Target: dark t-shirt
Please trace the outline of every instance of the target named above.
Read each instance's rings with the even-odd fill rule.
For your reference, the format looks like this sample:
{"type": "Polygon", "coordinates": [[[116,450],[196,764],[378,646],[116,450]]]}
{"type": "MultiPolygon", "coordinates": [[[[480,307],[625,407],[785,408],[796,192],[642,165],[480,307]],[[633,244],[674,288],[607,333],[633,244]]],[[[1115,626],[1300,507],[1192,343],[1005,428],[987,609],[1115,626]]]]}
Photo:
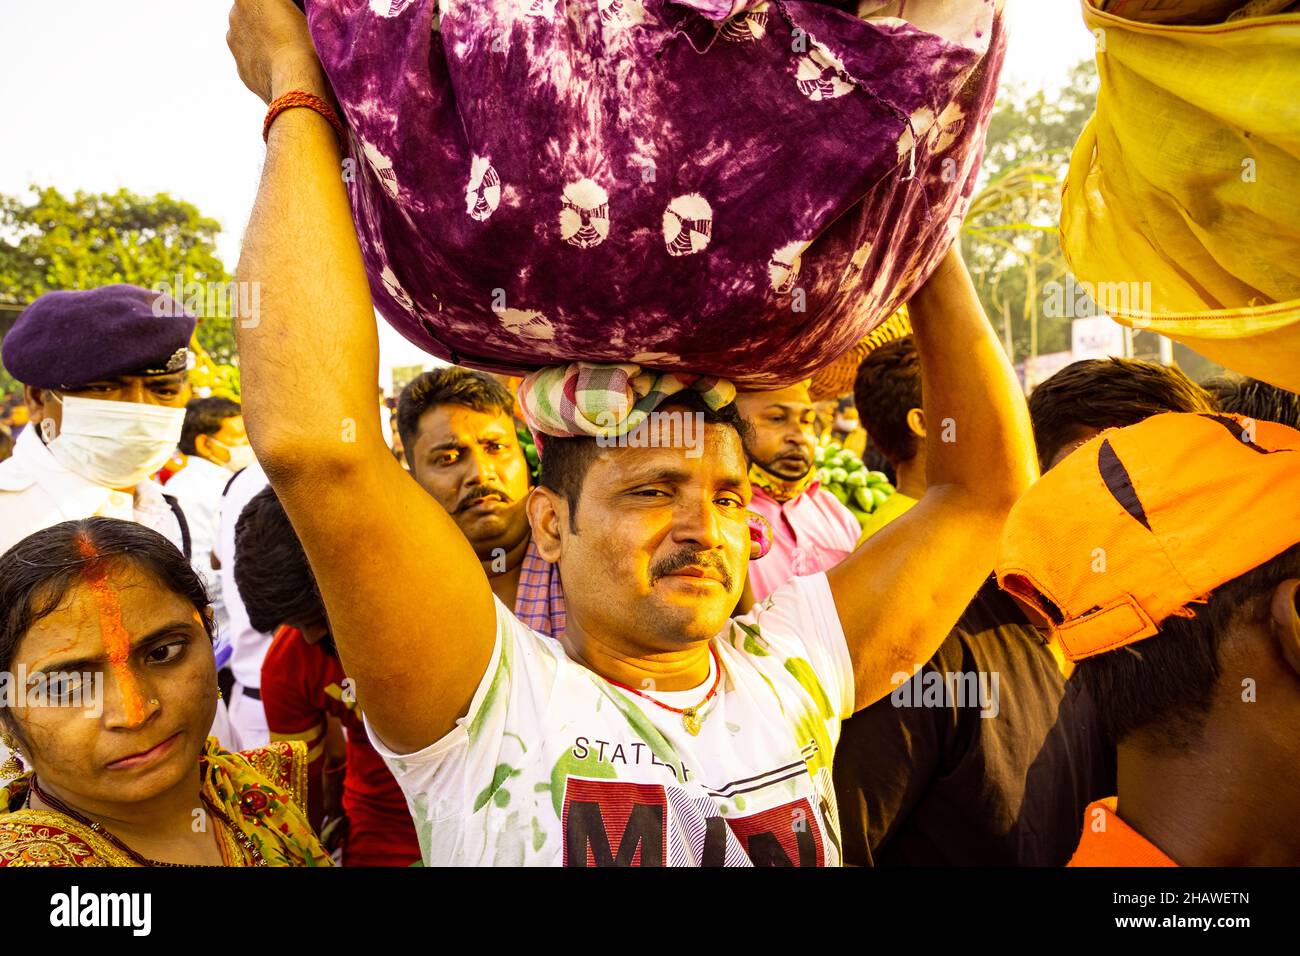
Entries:
{"type": "Polygon", "coordinates": [[[1114,749],[1104,743],[1092,701],[1077,681],[1065,682],[1047,645],[1016,604],[989,579],[935,655],[911,681],[844,723],[833,766],[847,865],[1065,865],[1077,845],[1084,811],[1090,801],[1115,793],[1114,749]]]}

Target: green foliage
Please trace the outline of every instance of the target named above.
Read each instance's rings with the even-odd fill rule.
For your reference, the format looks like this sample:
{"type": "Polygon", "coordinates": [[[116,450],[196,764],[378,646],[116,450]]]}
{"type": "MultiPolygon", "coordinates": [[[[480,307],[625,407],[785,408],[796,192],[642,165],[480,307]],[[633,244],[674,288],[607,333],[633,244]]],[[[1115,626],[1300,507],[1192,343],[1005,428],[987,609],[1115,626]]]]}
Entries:
{"type": "Polygon", "coordinates": [[[1014,89],[1004,91],[991,117],[983,168],[985,183],[974,198],[962,234],[963,254],[975,280],[983,304],[993,322],[1010,340],[1013,362],[1031,355],[1067,350],[1070,346],[1070,319],[1042,317],[1044,284],[1062,279],[1067,269],[1059,244],[1060,187],[1074,144],[1095,107],[1097,80],[1094,62],[1086,59],[1073,66],[1064,87],[1027,93],[1014,89]]]}
{"type": "MultiPolygon", "coordinates": [[[[69,198],[54,188],[33,186],[28,197],[0,195],[0,303],[25,305],[47,290],[86,289],[113,283],[130,283],[146,287],[180,282],[224,283],[232,280],[216,253],[215,240],[221,228],[219,222],[201,215],[195,206],[163,194],[145,198],[125,190],[102,194],[77,191],[69,198]]],[[[199,324],[198,339],[216,363],[229,364],[236,354],[232,322],[220,317],[207,317],[199,324]]],[[[0,391],[13,381],[0,369],[0,391]]]]}

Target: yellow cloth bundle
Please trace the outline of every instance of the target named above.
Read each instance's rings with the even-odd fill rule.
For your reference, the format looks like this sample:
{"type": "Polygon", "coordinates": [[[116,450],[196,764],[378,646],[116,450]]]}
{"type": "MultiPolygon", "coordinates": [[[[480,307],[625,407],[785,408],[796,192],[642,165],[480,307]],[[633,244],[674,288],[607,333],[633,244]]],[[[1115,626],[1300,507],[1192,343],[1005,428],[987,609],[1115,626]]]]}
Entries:
{"type": "Polygon", "coordinates": [[[1161,24],[1131,21],[1101,10],[1096,0],[1083,0],[1084,19],[1098,38],[1097,62],[1101,81],[1096,111],[1074,149],[1062,198],[1061,243],[1074,275],[1094,288],[1098,304],[1118,322],[1162,333],[1237,371],[1300,391],[1300,48],[1300,13],[1244,17],[1207,25],[1161,24]]]}

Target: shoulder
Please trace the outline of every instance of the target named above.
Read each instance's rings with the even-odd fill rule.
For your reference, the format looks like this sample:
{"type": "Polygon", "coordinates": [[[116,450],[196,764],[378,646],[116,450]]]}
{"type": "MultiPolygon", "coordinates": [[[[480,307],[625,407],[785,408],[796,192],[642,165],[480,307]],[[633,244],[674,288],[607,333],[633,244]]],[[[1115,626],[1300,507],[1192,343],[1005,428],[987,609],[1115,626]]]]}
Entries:
{"type": "Polygon", "coordinates": [[[275,631],[265,655],[263,666],[267,672],[280,668],[287,667],[291,668],[307,661],[310,648],[297,629],[284,625],[275,631]]]}
{"type": "Polygon", "coordinates": [[[0,482],[0,554],[31,534],[68,519],[54,498],[38,484],[34,483],[21,488],[0,482]]]}
{"type": "Polygon", "coordinates": [[[788,672],[803,683],[811,666],[829,680],[830,670],[841,671],[849,666],[847,647],[825,572],[795,577],[753,607],[748,614],[732,619],[719,637],[744,655],[752,665],[761,669],[771,667],[788,672]]]}
{"type": "Polygon", "coordinates": [[[36,474],[20,459],[12,457],[0,463],[0,492],[21,492],[33,486],[36,482],[36,474]]]}

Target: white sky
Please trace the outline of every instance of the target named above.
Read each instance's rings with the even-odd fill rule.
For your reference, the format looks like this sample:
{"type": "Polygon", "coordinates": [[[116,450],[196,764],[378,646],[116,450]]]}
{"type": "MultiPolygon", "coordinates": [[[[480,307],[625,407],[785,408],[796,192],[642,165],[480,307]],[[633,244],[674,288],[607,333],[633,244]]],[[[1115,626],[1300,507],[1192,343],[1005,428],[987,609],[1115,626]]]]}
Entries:
{"type": "MultiPolygon", "coordinates": [[[[225,41],[230,0],[0,0],[0,193],[20,194],[32,183],[103,193],[123,187],[147,196],[162,191],[195,204],[202,213],[223,223],[218,249],[230,270],[235,266],[239,240],[255,195],[263,152],[260,131],[264,107],[239,81],[225,41]]],[[[1006,0],[1011,44],[1002,82],[1032,88],[1059,85],[1074,62],[1092,55],[1093,41],[1082,22],[1078,0],[1006,0]]],[[[426,357],[380,323],[384,365],[419,362],[426,357]]]]}

